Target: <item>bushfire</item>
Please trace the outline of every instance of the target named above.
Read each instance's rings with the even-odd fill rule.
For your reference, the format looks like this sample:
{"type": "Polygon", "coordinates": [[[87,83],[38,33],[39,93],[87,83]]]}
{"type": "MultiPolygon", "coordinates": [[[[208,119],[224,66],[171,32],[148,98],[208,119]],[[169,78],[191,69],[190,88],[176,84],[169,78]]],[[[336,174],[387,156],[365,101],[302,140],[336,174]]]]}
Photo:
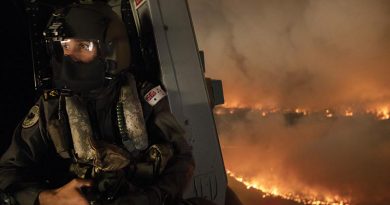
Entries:
{"type": "Polygon", "coordinates": [[[314,196],[303,195],[292,193],[283,193],[278,187],[274,186],[268,187],[260,183],[254,179],[248,179],[242,176],[239,176],[229,170],[225,170],[229,176],[242,183],[249,189],[252,188],[260,191],[264,194],[262,196],[263,198],[275,196],[283,198],[283,199],[292,200],[296,202],[308,205],[350,205],[350,199],[342,199],[338,196],[321,196],[321,197],[313,195],[314,196]]]}
{"type": "Polygon", "coordinates": [[[288,114],[296,114],[305,116],[312,115],[322,115],[327,118],[342,117],[352,117],[355,115],[369,115],[374,117],[379,120],[390,120],[390,106],[384,106],[376,108],[364,109],[357,109],[355,110],[351,108],[341,109],[331,109],[327,108],[322,110],[313,110],[301,108],[296,108],[292,109],[290,108],[286,109],[278,108],[264,108],[258,107],[254,108],[243,106],[236,106],[225,106],[217,107],[214,112],[218,115],[219,114],[226,114],[227,111],[230,114],[234,114],[238,110],[249,110],[253,112],[258,112],[262,117],[266,117],[271,114],[277,113],[288,114]]]}
{"type": "Polygon", "coordinates": [[[390,106],[380,106],[368,109],[364,109],[352,107],[339,108],[307,109],[301,107],[288,109],[280,108],[263,108],[259,106],[255,108],[240,106],[234,107],[223,106],[214,108],[215,116],[228,175],[245,185],[249,189],[257,189],[264,199],[277,197],[293,201],[300,204],[315,205],[375,205],[390,204],[390,192],[388,167],[390,167],[390,153],[387,148],[390,144],[390,127],[388,123],[390,116],[390,106]]]}

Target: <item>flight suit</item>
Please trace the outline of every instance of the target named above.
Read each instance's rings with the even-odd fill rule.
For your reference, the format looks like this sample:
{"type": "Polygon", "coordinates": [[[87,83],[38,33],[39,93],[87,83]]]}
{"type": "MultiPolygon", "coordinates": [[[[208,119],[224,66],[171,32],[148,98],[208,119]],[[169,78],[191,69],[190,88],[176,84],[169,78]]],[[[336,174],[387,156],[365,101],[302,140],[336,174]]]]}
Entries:
{"type": "MultiPolygon", "coordinates": [[[[35,104],[23,122],[19,124],[15,130],[11,145],[0,161],[0,189],[9,193],[22,205],[32,205],[37,203],[37,197],[42,190],[53,189],[61,187],[75,177],[74,173],[69,171],[74,159],[72,155],[72,141],[63,137],[67,131],[66,124],[61,116],[61,93],[52,90],[44,93],[35,104]],[[53,131],[53,126],[58,128],[53,131]]],[[[168,102],[166,97],[153,106],[152,106],[143,98],[154,86],[146,82],[137,82],[137,88],[148,135],[148,141],[149,145],[165,143],[171,145],[173,153],[162,172],[156,177],[143,184],[143,180],[137,180],[138,175],[134,174],[134,169],[126,168],[126,179],[132,188],[109,203],[116,204],[169,204],[180,198],[192,175],[195,166],[191,147],[187,142],[184,136],[184,132],[170,112],[168,102]]],[[[107,143],[119,146],[123,148],[115,112],[115,106],[118,100],[119,91],[122,82],[117,82],[104,98],[89,100],[87,106],[90,113],[94,113],[91,123],[97,128],[94,132],[94,136],[107,143]]],[[[143,155],[142,150],[135,155],[143,155]]],[[[137,162],[131,165],[137,168],[137,162]]]]}

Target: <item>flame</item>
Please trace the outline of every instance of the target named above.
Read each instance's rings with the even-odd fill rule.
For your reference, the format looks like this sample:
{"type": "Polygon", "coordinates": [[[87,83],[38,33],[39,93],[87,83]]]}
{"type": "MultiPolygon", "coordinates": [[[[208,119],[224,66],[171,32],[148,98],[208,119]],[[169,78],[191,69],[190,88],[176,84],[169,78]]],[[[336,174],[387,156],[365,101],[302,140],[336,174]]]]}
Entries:
{"type": "MultiPolygon", "coordinates": [[[[287,109],[283,108],[267,107],[260,106],[260,104],[254,107],[244,105],[236,103],[238,104],[227,104],[217,107],[214,110],[216,114],[234,114],[240,112],[241,109],[246,112],[248,111],[253,112],[258,112],[258,115],[265,118],[273,114],[295,113],[306,116],[318,116],[321,118],[353,118],[365,115],[378,120],[390,120],[390,105],[379,105],[362,107],[358,108],[356,107],[330,108],[314,110],[307,108],[299,107],[287,109]]],[[[227,174],[231,177],[245,185],[247,189],[255,189],[261,192],[263,198],[270,197],[279,197],[287,200],[291,200],[301,204],[310,205],[351,205],[351,199],[339,196],[333,193],[320,193],[320,190],[313,190],[312,188],[302,191],[299,184],[293,183],[295,188],[292,190],[300,190],[298,191],[290,191],[286,185],[276,183],[268,179],[263,179],[259,176],[253,177],[238,175],[229,170],[226,170],[227,174]]]]}
{"type": "Polygon", "coordinates": [[[390,117],[389,108],[387,107],[380,107],[382,108],[376,109],[376,116],[381,120],[386,120],[390,119],[390,117]]]}
{"type": "Polygon", "coordinates": [[[333,196],[328,196],[318,197],[314,195],[312,196],[304,196],[301,194],[288,193],[284,193],[276,186],[272,186],[268,187],[261,184],[257,181],[252,179],[252,180],[246,178],[241,176],[238,176],[230,170],[226,170],[226,173],[231,177],[245,185],[247,189],[252,188],[258,190],[263,193],[262,198],[271,197],[280,197],[287,200],[290,200],[307,205],[350,205],[350,199],[343,199],[337,195],[333,196]]]}
{"type": "Polygon", "coordinates": [[[261,104],[249,105],[244,104],[237,101],[232,101],[234,102],[226,102],[222,105],[221,106],[225,108],[236,109],[262,109],[262,105],[261,104]]]}
{"type": "Polygon", "coordinates": [[[309,111],[307,109],[297,108],[293,111],[295,111],[295,113],[300,114],[306,115],[305,116],[309,114],[309,111]]]}
{"type": "Polygon", "coordinates": [[[325,113],[325,117],[330,118],[331,118],[335,115],[328,109],[326,109],[325,113]]]}
{"type": "Polygon", "coordinates": [[[271,114],[283,112],[284,113],[294,113],[301,114],[305,116],[308,116],[312,114],[316,114],[321,113],[327,118],[332,118],[337,116],[352,117],[358,114],[363,114],[372,115],[379,120],[390,120],[390,105],[379,106],[372,108],[362,109],[355,111],[350,107],[346,109],[342,110],[338,109],[330,109],[328,108],[324,110],[311,110],[307,108],[292,108],[294,109],[270,108],[262,107],[262,104],[256,104],[256,106],[250,106],[242,104],[236,103],[226,103],[221,106],[219,106],[214,110],[215,114],[219,115],[224,114],[235,114],[238,110],[245,109],[257,112],[263,117],[267,117],[271,114]]]}
{"type": "Polygon", "coordinates": [[[354,114],[351,108],[347,108],[349,109],[345,110],[344,115],[347,117],[352,117],[354,114]]]}

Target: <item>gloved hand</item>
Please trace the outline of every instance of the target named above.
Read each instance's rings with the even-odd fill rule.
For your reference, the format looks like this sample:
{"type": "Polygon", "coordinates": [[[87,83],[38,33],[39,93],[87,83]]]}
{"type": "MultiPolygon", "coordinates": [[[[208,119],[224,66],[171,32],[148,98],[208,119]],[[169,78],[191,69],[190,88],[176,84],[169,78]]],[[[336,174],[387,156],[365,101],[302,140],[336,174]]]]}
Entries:
{"type": "Polygon", "coordinates": [[[3,205],[17,205],[17,203],[13,197],[7,194],[1,190],[0,191],[0,204],[3,205]]]}

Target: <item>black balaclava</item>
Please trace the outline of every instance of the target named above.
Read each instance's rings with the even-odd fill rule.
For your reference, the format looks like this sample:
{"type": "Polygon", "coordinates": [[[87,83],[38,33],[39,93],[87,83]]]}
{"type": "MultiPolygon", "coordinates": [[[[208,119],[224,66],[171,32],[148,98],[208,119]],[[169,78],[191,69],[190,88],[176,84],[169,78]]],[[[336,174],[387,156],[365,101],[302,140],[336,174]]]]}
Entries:
{"type": "Polygon", "coordinates": [[[56,66],[59,72],[58,73],[59,77],[55,82],[55,87],[60,88],[66,88],[71,90],[76,93],[85,94],[91,91],[102,89],[106,80],[105,75],[106,65],[102,59],[95,59],[89,63],[76,62],[68,56],[64,56],[62,59],[62,64],[58,64],[58,67],[56,66]]]}

